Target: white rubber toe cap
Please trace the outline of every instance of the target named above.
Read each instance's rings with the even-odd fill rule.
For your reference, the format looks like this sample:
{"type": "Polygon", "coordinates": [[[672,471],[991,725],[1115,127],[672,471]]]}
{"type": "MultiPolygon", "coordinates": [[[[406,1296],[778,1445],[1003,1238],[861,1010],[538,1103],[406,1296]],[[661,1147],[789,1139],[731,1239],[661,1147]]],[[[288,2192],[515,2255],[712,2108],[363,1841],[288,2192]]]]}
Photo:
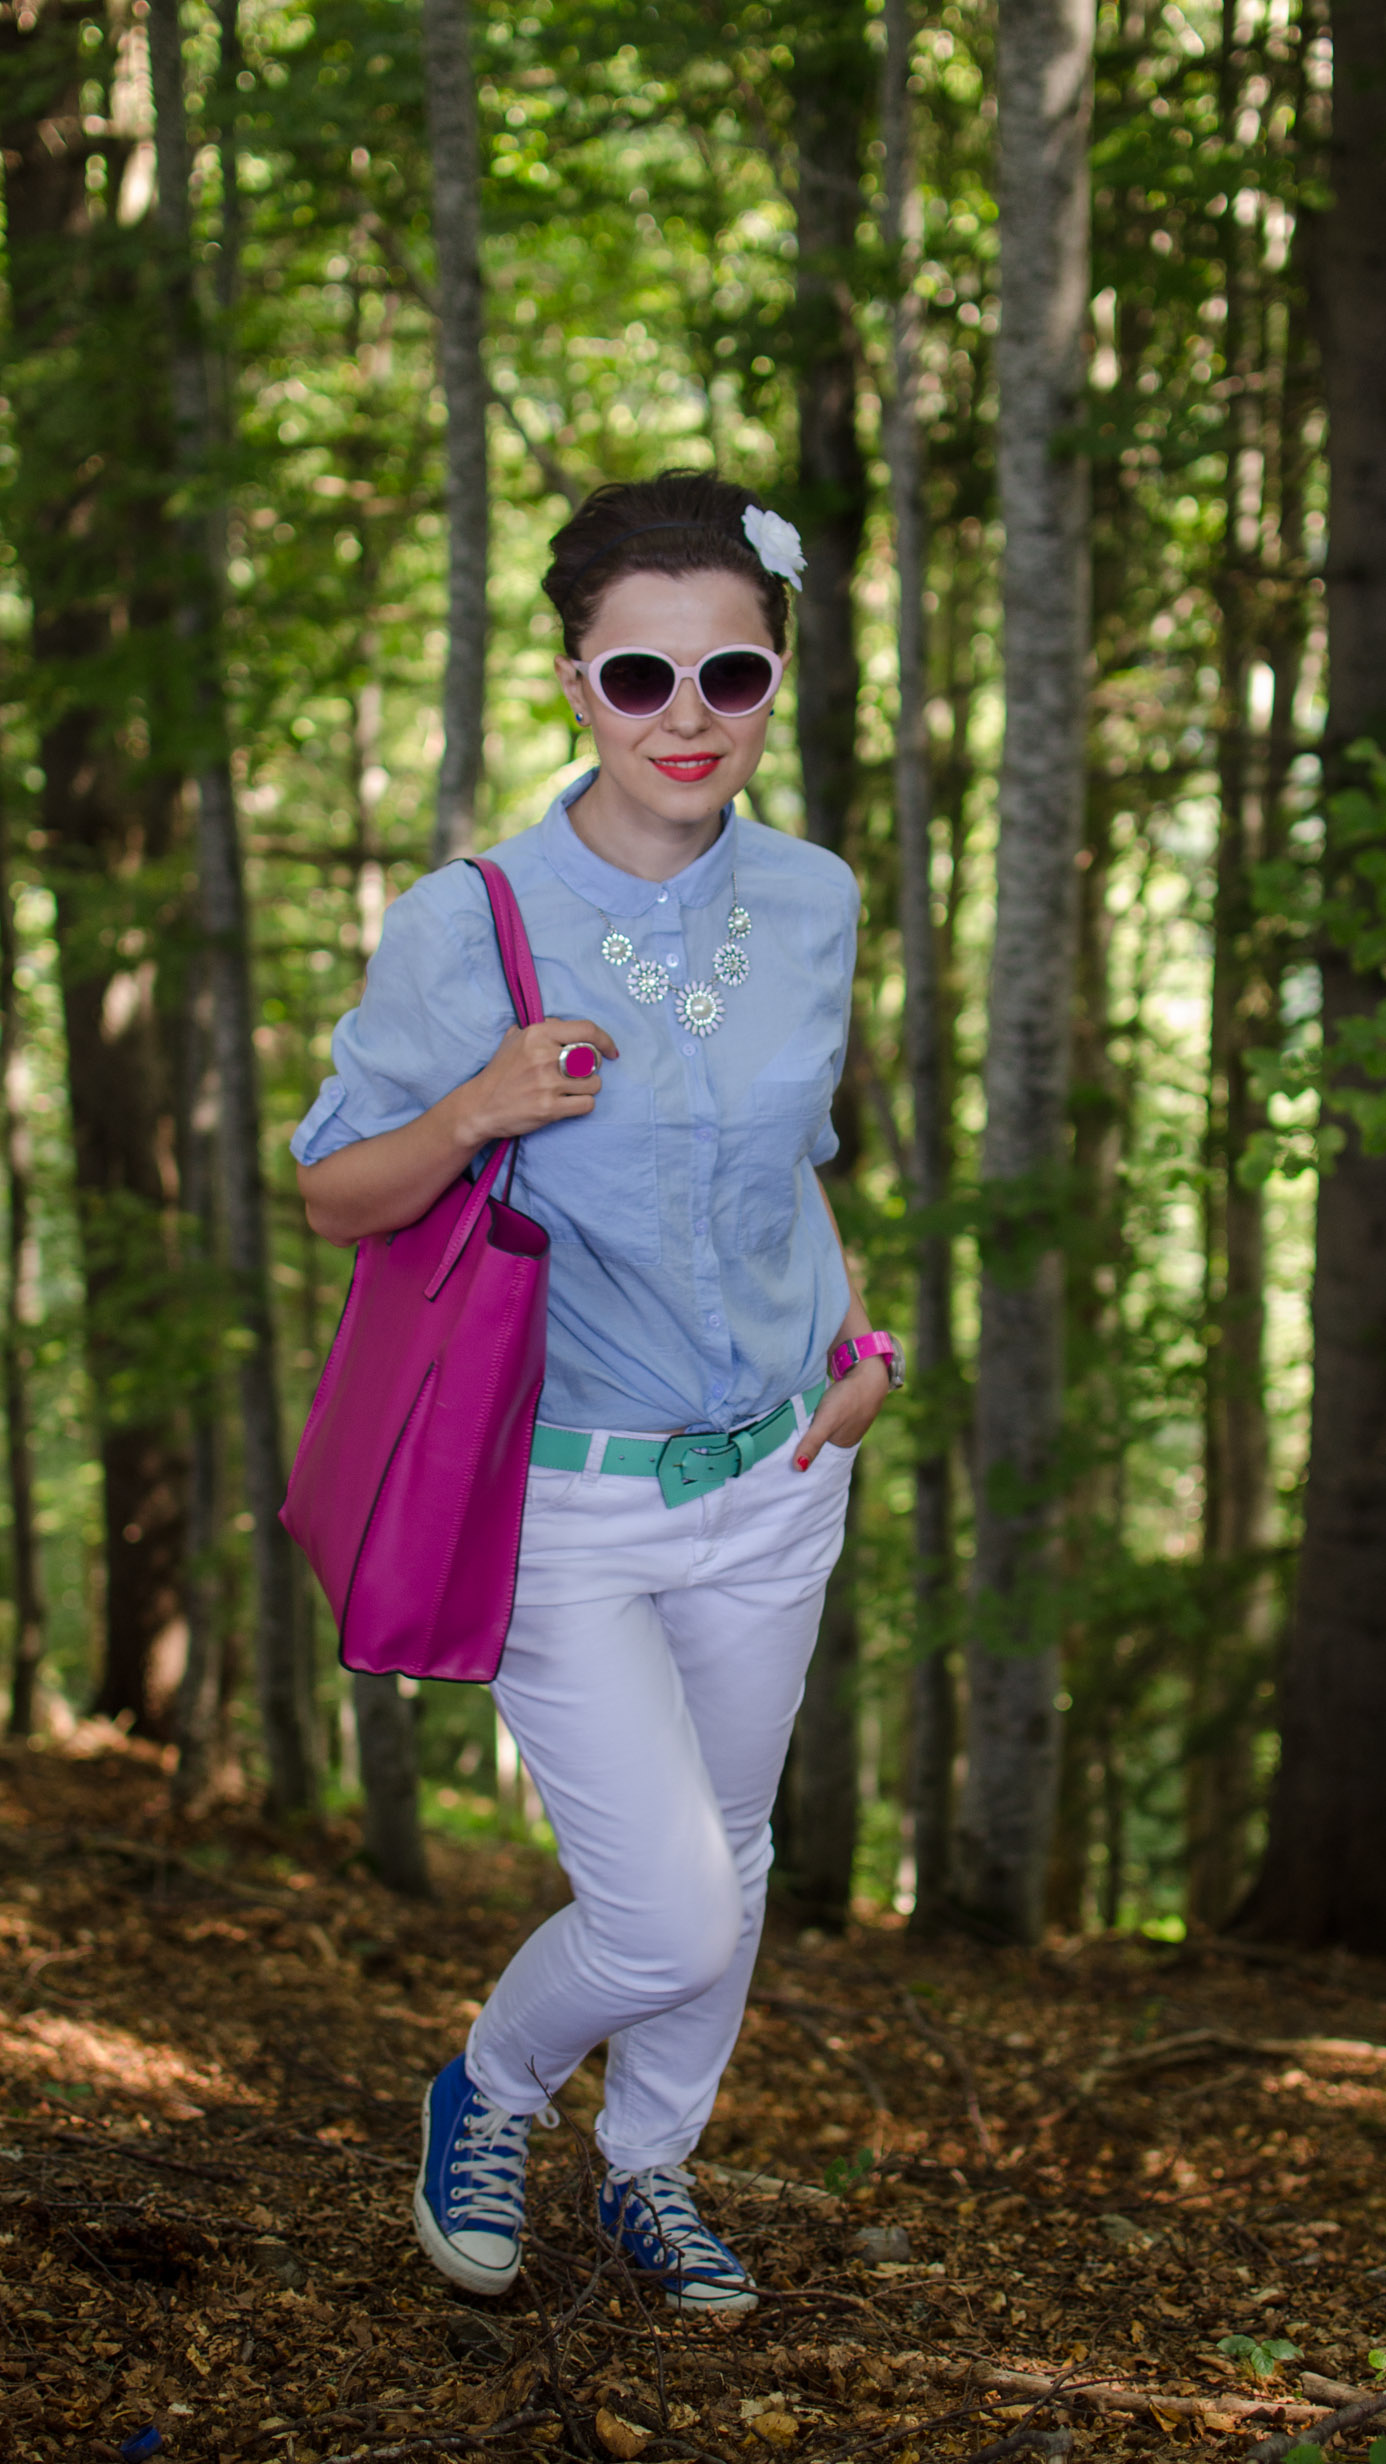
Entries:
{"type": "Polygon", "coordinates": [[[427,2256],[443,2274],[474,2292],[495,2297],[508,2290],[520,2269],[521,2253],[518,2241],[503,2233],[474,2230],[448,2235],[441,2230],[419,2187],[415,2189],[413,2211],[417,2235],[427,2256]]]}

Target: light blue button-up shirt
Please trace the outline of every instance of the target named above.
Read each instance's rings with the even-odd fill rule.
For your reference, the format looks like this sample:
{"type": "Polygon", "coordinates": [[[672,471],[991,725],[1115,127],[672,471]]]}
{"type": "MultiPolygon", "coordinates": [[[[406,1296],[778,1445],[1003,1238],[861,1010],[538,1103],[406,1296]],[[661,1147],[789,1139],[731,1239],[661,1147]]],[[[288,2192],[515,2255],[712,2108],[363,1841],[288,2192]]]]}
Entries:
{"type": "MultiPolygon", "coordinates": [[[[848,1282],[814,1167],[837,1151],[829,1110],[845,1055],[859,898],[850,869],[832,854],[730,812],[715,845],[668,882],[649,882],[608,865],[579,840],[565,809],[590,786],[594,771],[563,791],[540,824],[491,851],[510,879],[525,919],[547,1015],[595,1020],[619,1046],[592,1113],[534,1131],[521,1142],[513,1198],[551,1234],[549,1346],[540,1418],[558,1426],[620,1430],[727,1429],[753,1421],[823,1374],[826,1350],[848,1310],[848,1282]],[[600,949],[613,926],[669,974],[670,993],[642,1007],[600,949]],[[713,969],[735,897],[751,916],[746,982],[720,986],[713,969]],[[694,980],[718,986],[725,1014],[704,1038],[680,1027],[672,989],[694,980]]],[[[349,1143],[405,1125],[487,1065],[513,1019],[482,879],[463,861],[424,876],[389,909],[359,1007],[344,1016],[332,1039],[335,1070],[292,1140],[294,1155],[310,1165],[349,1143]]]]}

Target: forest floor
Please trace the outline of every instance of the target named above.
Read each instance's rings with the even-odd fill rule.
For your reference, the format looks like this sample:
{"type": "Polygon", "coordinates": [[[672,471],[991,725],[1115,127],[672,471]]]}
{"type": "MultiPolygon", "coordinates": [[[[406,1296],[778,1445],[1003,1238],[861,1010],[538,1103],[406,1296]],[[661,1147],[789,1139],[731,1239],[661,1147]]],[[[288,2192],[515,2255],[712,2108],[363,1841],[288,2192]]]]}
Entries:
{"type": "Polygon", "coordinates": [[[437,1899],[402,1906],[363,1873],[350,1825],[286,1840],[243,1818],[178,1822],[158,1758],[143,1749],[65,1753],[0,1752],[0,1937],[10,1990],[0,2034],[1,2415],[5,2458],[106,2458],[153,2425],[171,2457],[229,2464],[479,2455],[751,2460],[776,2450],[810,2464],[993,2457],[999,2449],[1159,2456],[1194,2446],[1240,2456],[1379,2384],[1368,2354],[1386,2340],[1386,1968],[1343,1958],[1254,1960],[1220,1949],[1105,1939],[1024,1953],[913,1945],[896,1926],[862,1923],[834,1942],[772,1924],[740,2045],[696,2165],[708,2214],[754,2267],[763,2302],[749,2319],[692,2327],[648,2300],[596,2240],[588,2138],[600,2084],[591,2061],[563,2097],[570,2128],[536,2136],[528,2264],[505,2301],[471,2305],[424,2262],[409,2225],[419,2097],[515,1944],[564,1893],[557,1869],[529,1848],[431,1842],[437,1899]]]}

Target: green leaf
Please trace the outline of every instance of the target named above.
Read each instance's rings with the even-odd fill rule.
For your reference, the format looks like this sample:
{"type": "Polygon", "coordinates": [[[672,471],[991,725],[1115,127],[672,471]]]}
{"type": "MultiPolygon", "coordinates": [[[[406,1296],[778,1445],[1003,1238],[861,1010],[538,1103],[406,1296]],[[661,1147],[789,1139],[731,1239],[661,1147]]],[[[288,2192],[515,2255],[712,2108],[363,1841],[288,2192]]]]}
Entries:
{"type": "Polygon", "coordinates": [[[1229,2335],[1219,2339],[1217,2349],[1242,2364],[1257,2378],[1266,2379],[1274,2375],[1281,2362],[1302,2358],[1301,2349],[1286,2339],[1259,2340],[1242,2335],[1229,2335]]]}

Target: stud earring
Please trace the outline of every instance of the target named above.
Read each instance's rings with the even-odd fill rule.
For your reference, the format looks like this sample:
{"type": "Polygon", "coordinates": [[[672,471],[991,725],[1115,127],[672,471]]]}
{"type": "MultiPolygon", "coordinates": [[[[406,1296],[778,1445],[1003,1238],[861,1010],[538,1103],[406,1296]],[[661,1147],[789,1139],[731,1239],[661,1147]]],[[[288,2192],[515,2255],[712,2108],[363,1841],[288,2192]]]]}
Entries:
{"type": "Polygon", "coordinates": [[[581,711],[575,711],[575,716],[577,723],[581,726],[588,725],[587,714],[581,711]]]}

